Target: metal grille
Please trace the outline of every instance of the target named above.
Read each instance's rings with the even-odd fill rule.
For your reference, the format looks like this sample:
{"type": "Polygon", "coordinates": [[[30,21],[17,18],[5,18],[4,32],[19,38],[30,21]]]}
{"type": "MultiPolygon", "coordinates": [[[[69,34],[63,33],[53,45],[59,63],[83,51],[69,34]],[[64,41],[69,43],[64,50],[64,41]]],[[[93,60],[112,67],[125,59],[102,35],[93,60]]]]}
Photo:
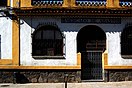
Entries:
{"type": "Polygon", "coordinates": [[[125,7],[132,7],[132,0],[120,0],[120,4],[119,2],[120,6],[125,7]]]}
{"type": "Polygon", "coordinates": [[[104,51],[105,50],[105,46],[106,46],[105,40],[89,40],[86,44],[86,51],[91,50],[100,50],[104,51]]]}
{"type": "Polygon", "coordinates": [[[33,45],[34,47],[33,51],[34,50],[33,54],[45,56],[45,55],[50,56],[55,56],[53,55],[58,56],[64,55],[63,54],[63,40],[54,40],[56,41],[52,40],[34,40],[33,43],[34,41],[33,45]]]}
{"type": "Polygon", "coordinates": [[[83,57],[82,62],[82,80],[102,80],[102,51],[90,51],[86,52],[82,52],[82,59],[83,57]]]}
{"type": "Polygon", "coordinates": [[[48,5],[53,6],[57,6],[55,5],[59,6],[62,6],[63,2],[63,0],[32,0],[32,5],[39,6],[46,6],[48,5]]]}
{"type": "Polygon", "coordinates": [[[44,26],[40,28],[41,29],[36,30],[34,34],[33,35],[33,41],[32,46],[33,50],[32,55],[35,56],[63,56],[63,44],[64,46],[63,42],[63,38],[62,34],[59,30],[59,29],[53,26],[44,26]]]}

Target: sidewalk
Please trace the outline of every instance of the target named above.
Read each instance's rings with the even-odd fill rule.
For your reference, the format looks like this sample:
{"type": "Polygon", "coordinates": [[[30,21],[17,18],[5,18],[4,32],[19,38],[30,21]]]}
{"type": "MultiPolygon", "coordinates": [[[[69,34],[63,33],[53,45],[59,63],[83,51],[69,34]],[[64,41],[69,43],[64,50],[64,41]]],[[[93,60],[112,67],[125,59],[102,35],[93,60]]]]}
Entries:
{"type": "MultiPolygon", "coordinates": [[[[76,83],[69,83],[67,84],[67,88],[132,88],[132,81],[128,81],[124,82],[90,82],[76,83]]],[[[0,88],[66,88],[64,83],[34,83],[20,84],[5,83],[1,83],[0,86],[0,88]]]]}

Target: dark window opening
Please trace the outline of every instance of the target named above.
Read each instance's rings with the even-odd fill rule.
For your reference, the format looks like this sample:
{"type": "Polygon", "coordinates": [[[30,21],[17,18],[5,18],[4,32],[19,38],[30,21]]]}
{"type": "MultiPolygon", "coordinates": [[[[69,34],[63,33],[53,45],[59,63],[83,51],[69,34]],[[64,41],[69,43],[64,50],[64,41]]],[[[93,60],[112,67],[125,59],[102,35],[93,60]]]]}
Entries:
{"type": "Polygon", "coordinates": [[[132,26],[128,26],[130,27],[125,28],[122,33],[121,36],[121,55],[132,55],[132,26]]]}
{"type": "Polygon", "coordinates": [[[7,0],[0,0],[0,6],[7,6],[7,0]]]}
{"type": "Polygon", "coordinates": [[[77,36],[77,52],[91,51],[95,50],[99,50],[103,52],[106,48],[106,36],[104,31],[102,31],[102,29],[97,26],[92,25],[88,25],[90,26],[83,27],[79,32],[77,36]]]}
{"type": "Polygon", "coordinates": [[[34,32],[32,42],[33,42],[32,45],[32,55],[35,56],[63,56],[63,38],[62,34],[58,28],[53,26],[47,25],[48,26],[44,26],[40,28],[34,32]]]}

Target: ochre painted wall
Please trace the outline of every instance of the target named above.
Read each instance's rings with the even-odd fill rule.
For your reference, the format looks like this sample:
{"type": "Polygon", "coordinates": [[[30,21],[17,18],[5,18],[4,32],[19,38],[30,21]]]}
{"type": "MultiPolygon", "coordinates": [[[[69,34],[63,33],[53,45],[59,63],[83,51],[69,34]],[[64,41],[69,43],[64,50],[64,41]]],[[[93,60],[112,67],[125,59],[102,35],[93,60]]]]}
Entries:
{"type": "MultiPolygon", "coordinates": [[[[35,7],[31,5],[31,0],[15,0],[13,1],[13,6],[19,8],[19,7],[35,7]]],[[[106,7],[108,7],[108,8],[119,8],[119,0],[107,0],[106,2],[107,2],[107,4],[106,7]]],[[[64,3],[63,4],[62,7],[76,7],[76,4],[75,3],[76,3],[76,0],[63,0],[64,3]]],[[[42,6],[41,7],[43,8],[42,6]]],[[[46,6],[46,7],[48,7],[46,6]]],[[[87,7],[87,6],[86,6],[87,7]]],[[[36,8],[36,7],[35,8],[36,8]]],[[[37,7],[38,8],[38,7],[37,7]]],[[[98,8],[99,8],[99,7],[98,8]]]]}

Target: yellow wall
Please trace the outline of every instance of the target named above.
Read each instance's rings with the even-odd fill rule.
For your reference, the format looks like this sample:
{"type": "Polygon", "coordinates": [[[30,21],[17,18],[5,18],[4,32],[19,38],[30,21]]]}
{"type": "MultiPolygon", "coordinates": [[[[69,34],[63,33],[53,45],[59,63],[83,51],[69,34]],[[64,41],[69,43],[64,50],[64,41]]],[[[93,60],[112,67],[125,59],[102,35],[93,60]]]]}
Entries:
{"type": "MultiPolygon", "coordinates": [[[[14,0],[13,6],[19,8],[19,6],[21,7],[35,7],[36,8],[36,7],[31,5],[31,0],[14,0]],[[20,5],[19,4],[20,4],[20,5]]],[[[119,8],[119,0],[107,0],[107,4],[106,7],[108,7],[108,8],[119,8]]],[[[65,0],[63,1],[64,3],[63,4],[62,7],[76,7],[76,4],[75,3],[76,3],[76,0],[65,0]]],[[[37,7],[37,8],[40,8],[40,7],[37,7]]],[[[99,8],[98,6],[97,8],[99,8]]],[[[43,7],[41,6],[41,7],[43,7]]],[[[46,6],[47,7],[47,6],[46,6]]],[[[86,7],[87,7],[87,6],[86,7]]]]}
{"type": "Polygon", "coordinates": [[[13,20],[12,24],[13,22],[12,27],[12,61],[13,65],[19,65],[19,20],[17,19],[15,20],[13,20]]]}
{"type": "Polygon", "coordinates": [[[119,0],[107,0],[107,7],[110,8],[115,8],[113,7],[119,8],[119,0]]]}

